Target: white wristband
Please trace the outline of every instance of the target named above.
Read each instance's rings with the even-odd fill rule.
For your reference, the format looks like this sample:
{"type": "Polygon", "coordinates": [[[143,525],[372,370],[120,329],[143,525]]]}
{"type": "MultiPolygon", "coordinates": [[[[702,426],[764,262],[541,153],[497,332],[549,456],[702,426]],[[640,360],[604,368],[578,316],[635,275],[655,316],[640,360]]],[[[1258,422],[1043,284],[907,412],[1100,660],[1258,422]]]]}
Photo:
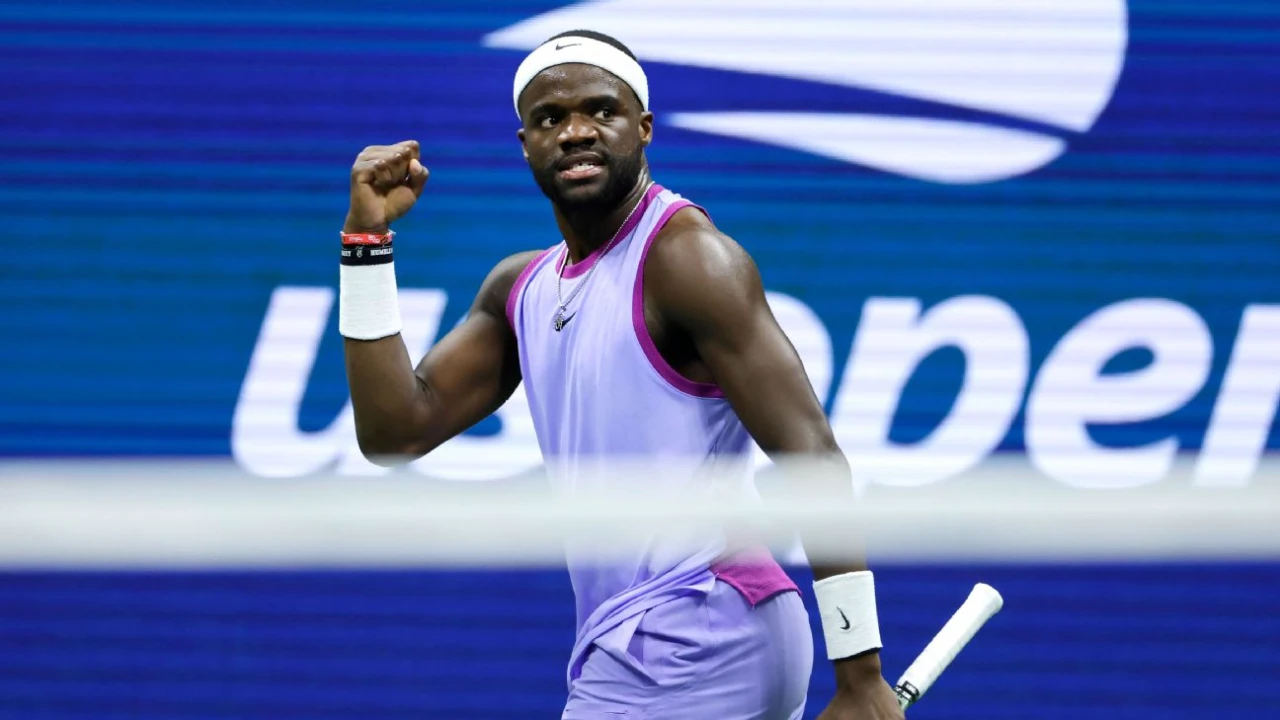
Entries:
{"type": "Polygon", "coordinates": [[[875,598],[873,574],[869,571],[860,571],[831,577],[815,582],[814,587],[829,660],[838,660],[882,647],[880,636],[875,598]]]}
{"type": "Polygon", "coordinates": [[[402,327],[393,262],[383,264],[356,266],[340,265],[339,330],[344,337],[360,340],[374,340],[398,334],[402,327]]]}

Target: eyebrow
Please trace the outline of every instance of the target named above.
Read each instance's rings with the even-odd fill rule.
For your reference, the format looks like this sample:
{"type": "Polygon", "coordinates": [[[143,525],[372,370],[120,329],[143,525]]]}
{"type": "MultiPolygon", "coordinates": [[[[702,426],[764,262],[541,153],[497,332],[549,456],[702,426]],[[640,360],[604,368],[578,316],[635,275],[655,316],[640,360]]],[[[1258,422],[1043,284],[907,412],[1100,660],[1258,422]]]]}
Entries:
{"type": "MultiPolygon", "coordinates": [[[[608,104],[619,105],[625,102],[615,94],[597,94],[582,99],[579,104],[589,107],[597,107],[608,104]]],[[[552,110],[559,110],[564,109],[565,104],[554,100],[540,102],[532,107],[529,112],[531,117],[552,110]]]]}

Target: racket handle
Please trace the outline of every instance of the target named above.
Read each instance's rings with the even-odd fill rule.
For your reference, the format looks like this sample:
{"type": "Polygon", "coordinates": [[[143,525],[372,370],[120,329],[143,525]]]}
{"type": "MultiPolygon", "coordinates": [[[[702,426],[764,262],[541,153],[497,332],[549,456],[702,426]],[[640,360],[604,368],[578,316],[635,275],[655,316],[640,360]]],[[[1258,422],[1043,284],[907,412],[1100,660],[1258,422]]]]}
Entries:
{"type": "Polygon", "coordinates": [[[928,644],[922,652],[903,674],[895,686],[901,708],[905,709],[918,700],[928,690],[961,650],[988,620],[1001,609],[1003,602],[1001,595],[991,586],[979,583],[975,586],[966,600],[928,644]]]}

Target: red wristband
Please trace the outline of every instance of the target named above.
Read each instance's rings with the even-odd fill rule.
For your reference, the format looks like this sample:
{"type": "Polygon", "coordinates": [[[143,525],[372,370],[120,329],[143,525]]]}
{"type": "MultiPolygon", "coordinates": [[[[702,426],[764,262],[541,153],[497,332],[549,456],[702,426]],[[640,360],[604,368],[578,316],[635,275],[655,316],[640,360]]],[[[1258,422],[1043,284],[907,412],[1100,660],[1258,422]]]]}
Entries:
{"type": "Polygon", "coordinates": [[[357,245],[367,246],[369,245],[378,246],[390,244],[395,235],[394,231],[389,230],[384,234],[372,233],[353,233],[341,232],[341,244],[354,246],[357,245]]]}

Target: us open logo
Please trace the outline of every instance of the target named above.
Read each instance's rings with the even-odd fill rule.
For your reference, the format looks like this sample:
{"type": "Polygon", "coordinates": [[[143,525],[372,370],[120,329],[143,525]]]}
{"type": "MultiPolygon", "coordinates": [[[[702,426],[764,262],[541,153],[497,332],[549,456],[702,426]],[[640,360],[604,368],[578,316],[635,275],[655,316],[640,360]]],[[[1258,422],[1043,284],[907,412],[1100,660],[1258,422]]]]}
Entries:
{"type": "Polygon", "coordinates": [[[722,110],[689,112],[662,104],[660,87],[652,88],[658,120],[680,128],[774,145],[929,182],[967,184],[1000,181],[1037,170],[1065,152],[1071,140],[1091,129],[1111,99],[1122,69],[1127,43],[1127,9],[1124,0],[1039,0],[1031,4],[996,0],[793,0],[605,0],[566,7],[530,18],[487,35],[487,47],[528,51],[566,28],[589,28],[619,37],[644,61],[751,74],[830,86],[832,98],[849,95],[850,112],[781,111],[727,106],[722,110]],[[859,98],[878,98],[899,110],[858,110],[859,98]]]}

